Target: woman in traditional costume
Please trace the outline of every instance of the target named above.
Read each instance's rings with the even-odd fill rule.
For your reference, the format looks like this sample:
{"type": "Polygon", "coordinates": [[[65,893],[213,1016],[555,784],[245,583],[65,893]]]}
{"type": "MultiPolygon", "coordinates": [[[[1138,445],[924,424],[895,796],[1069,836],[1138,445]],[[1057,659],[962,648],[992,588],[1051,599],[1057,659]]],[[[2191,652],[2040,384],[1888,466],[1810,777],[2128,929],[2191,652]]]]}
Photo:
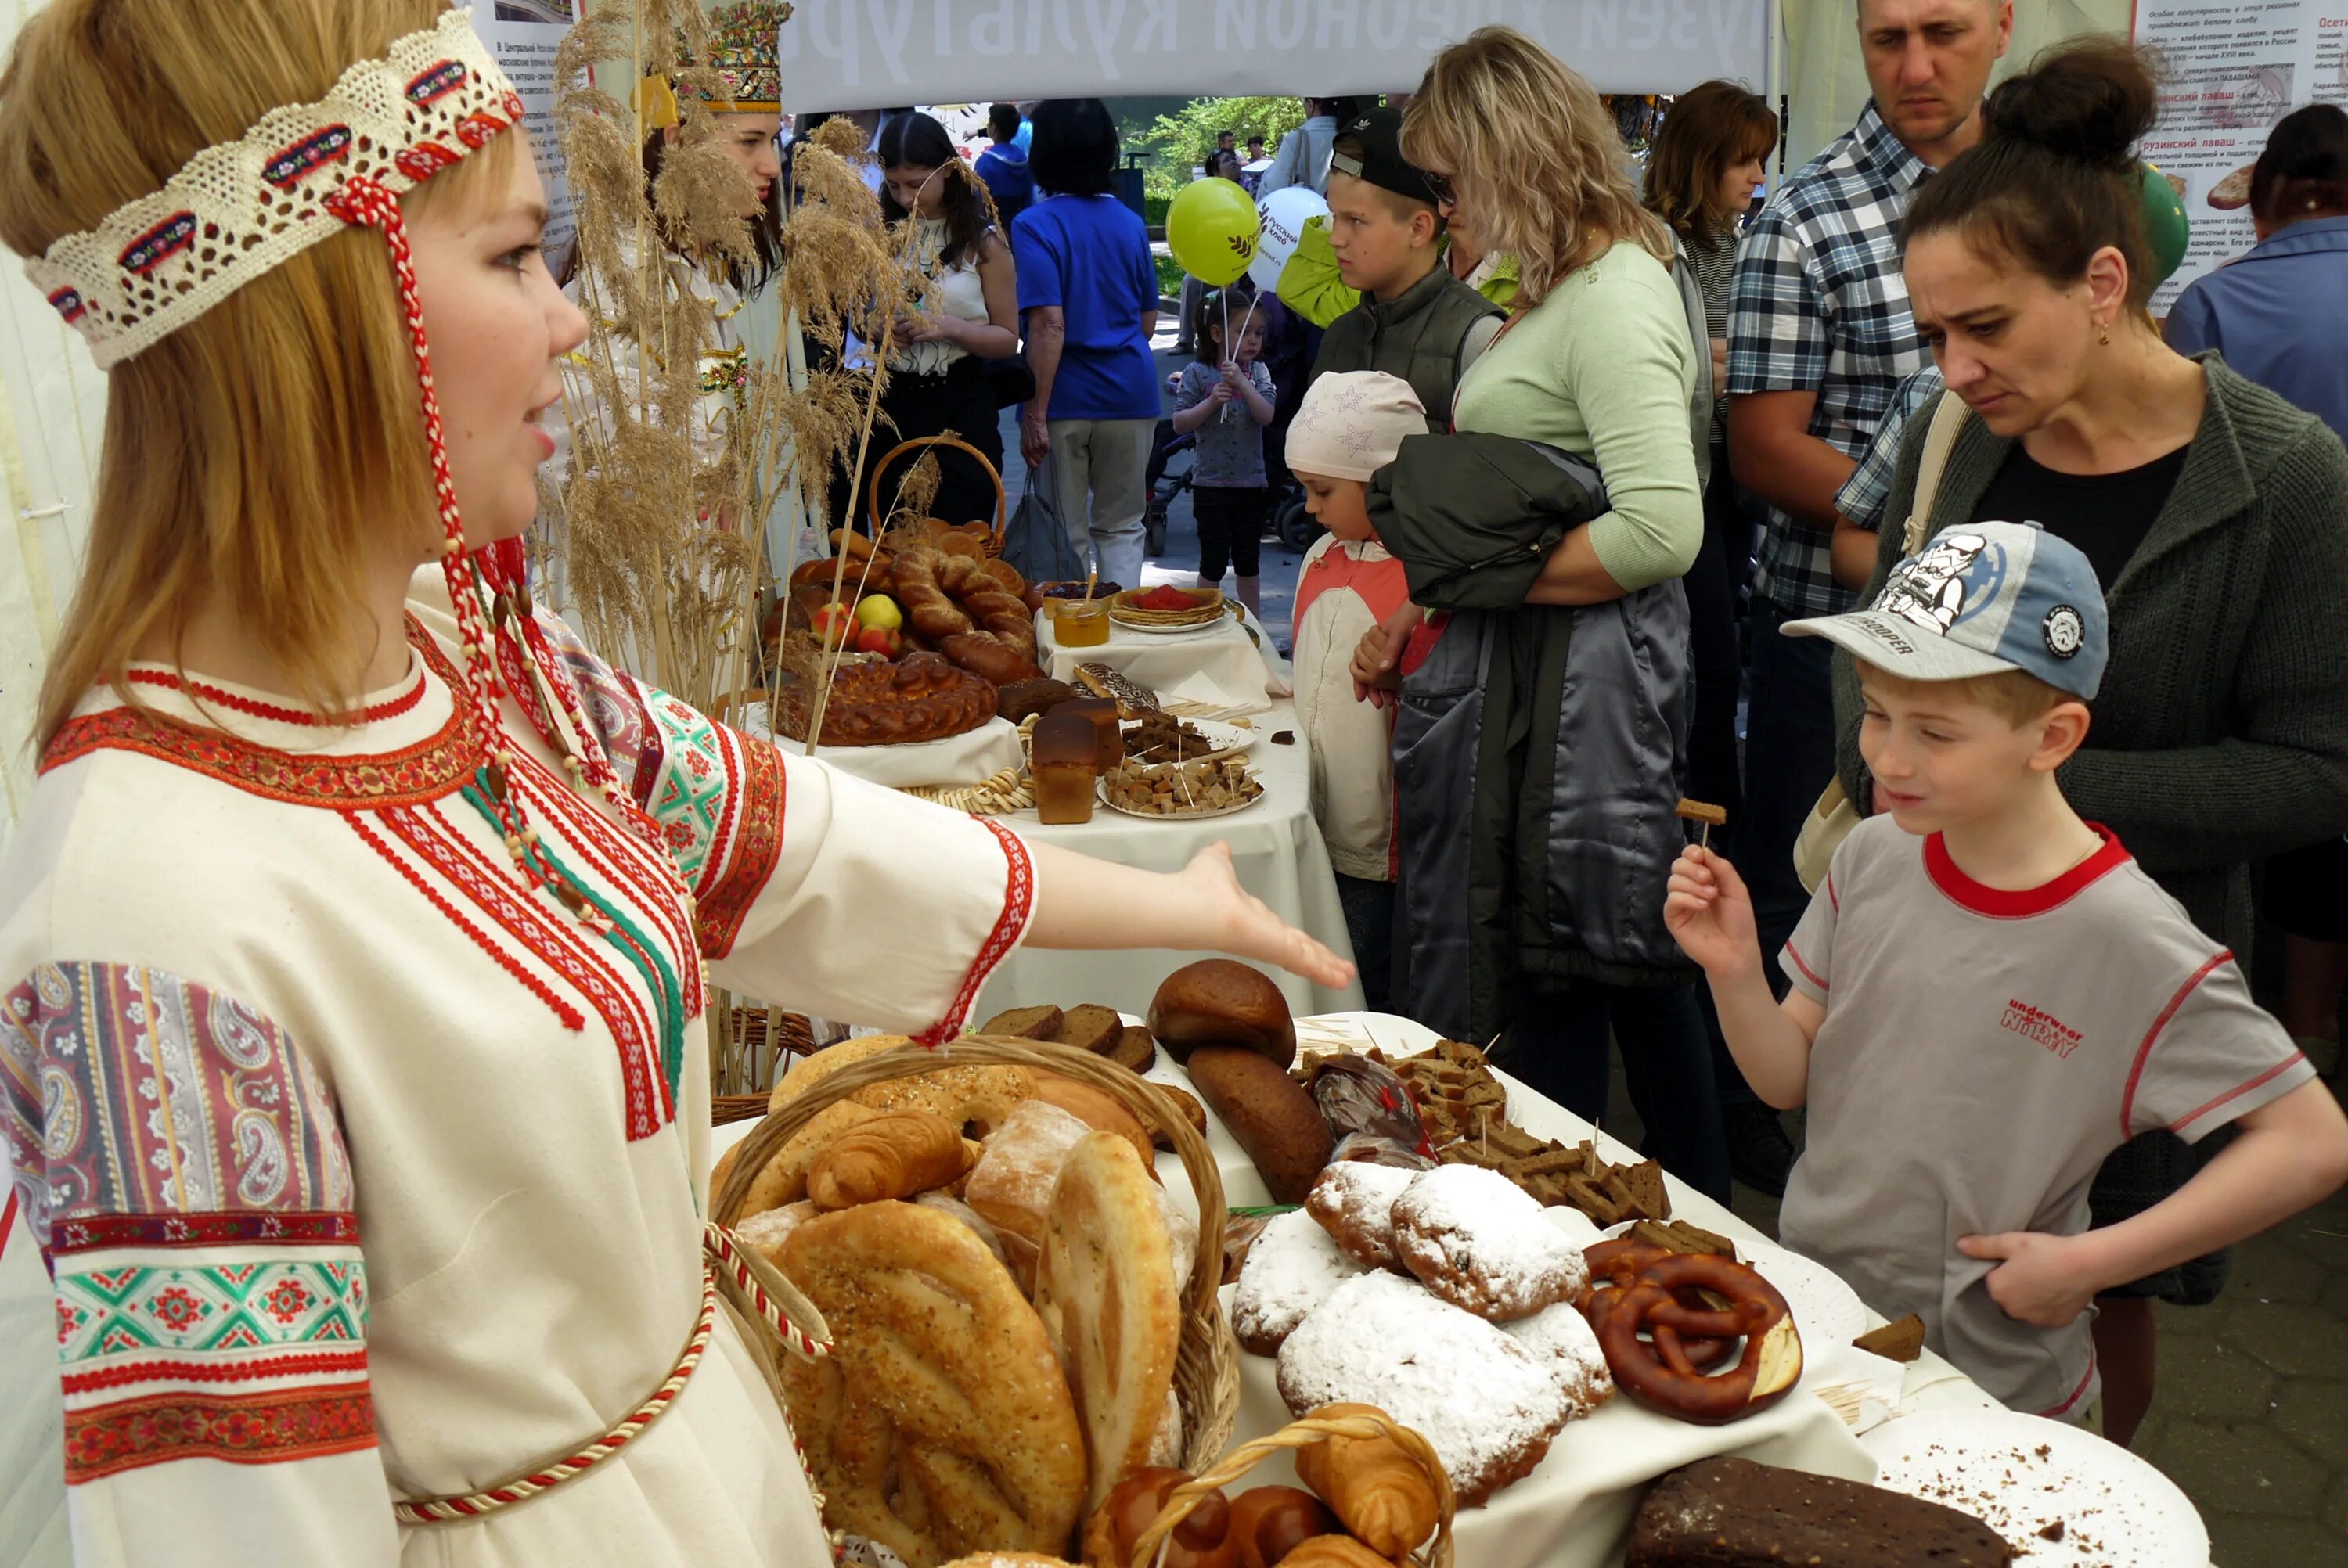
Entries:
{"type": "Polygon", "coordinates": [[[1221,947],[1338,984],[1346,968],[1241,893],[1220,855],[1167,878],[1085,860],[779,753],[618,672],[533,609],[492,548],[528,525],[561,359],[585,332],[538,255],[544,195],[513,128],[522,106],[462,13],[428,0],[56,0],[26,23],[0,87],[0,237],[112,374],[88,562],[40,701],[41,774],[0,872],[0,1123],[16,1190],[54,1276],[71,1533],[78,1563],[815,1565],[829,1556],[816,1506],[742,1323],[768,1317],[706,1213],[705,988],[731,984],[935,1041],[957,1030],[991,969],[1017,944],[1221,947]]]}

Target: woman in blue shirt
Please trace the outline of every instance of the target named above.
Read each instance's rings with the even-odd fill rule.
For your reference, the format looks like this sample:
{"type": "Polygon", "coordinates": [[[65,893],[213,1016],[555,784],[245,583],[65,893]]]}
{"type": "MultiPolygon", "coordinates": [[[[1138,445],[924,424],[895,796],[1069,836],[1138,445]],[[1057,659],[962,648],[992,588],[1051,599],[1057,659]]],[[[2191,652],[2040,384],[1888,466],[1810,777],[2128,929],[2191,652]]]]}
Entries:
{"type": "Polygon", "coordinates": [[[1102,579],[1138,587],[1143,562],[1145,474],[1161,403],[1150,348],[1159,300],[1156,274],[1143,220],[1110,192],[1118,153],[1117,132],[1100,99],[1046,100],[1035,108],[1030,166],[1045,198],[1018,216],[1011,232],[1027,357],[1037,390],[1022,413],[1021,450],[1031,470],[1043,472],[1075,549],[1096,566],[1102,579]]]}
{"type": "MultiPolygon", "coordinates": [[[[2166,340],[2181,354],[2217,348],[2230,367],[2309,411],[2348,441],[2348,114],[2334,105],[2315,103],[2279,120],[2253,169],[2250,202],[2257,247],[2185,289],[2166,322],[2166,340]]],[[[2342,992],[2348,983],[2348,841],[2335,839],[2269,860],[2264,887],[2264,913],[2286,936],[2285,983],[2280,1017],[2301,1040],[2338,1041],[2342,992]]]]}

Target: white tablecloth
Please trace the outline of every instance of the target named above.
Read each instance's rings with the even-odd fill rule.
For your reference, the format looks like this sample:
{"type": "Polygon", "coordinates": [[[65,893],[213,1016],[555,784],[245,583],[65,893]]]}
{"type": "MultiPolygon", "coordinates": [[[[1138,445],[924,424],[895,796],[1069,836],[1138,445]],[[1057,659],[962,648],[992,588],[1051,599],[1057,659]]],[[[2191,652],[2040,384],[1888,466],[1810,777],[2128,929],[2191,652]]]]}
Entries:
{"type": "MultiPolygon", "coordinates": [[[[1840,1377],[1837,1347],[1806,1341],[1804,1381],[1786,1399],[1760,1414],[1721,1427],[1696,1426],[1661,1416],[1619,1394],[1595,1415],[1564,1428],[1536,1471],[1457,1522],[1458,1562],[1478,1568],[1602,1568],[1618,1562],[1632,1515],[1650,1481],[1671,1469],[1721,1453],[1869,1482],[1875,1478],[1875,1463],[1840,1419],[1810,1391],[1840,1377]]],[[[1390,1015],[1352,1011],[1300,1020],[1300,1030],[1323,1042],[1338,1034],[1403,1055],[1426,1050],[1438,1038],[1422,1024],[1390,1015]]],[[[1572,1143],[1593,1136],[1609,1160],[1632,1162],[1635,1153],[1503,1073],[1511,1118],[1531,1133],[1572,1143]]],[[[1292,1419],[1276,1389],[1274,1360],[1242,1353],[1235,1443],[1274,1431],[1292,1419]]],[[[1900,1410],[1993,1406],[1988,1395],[1930,1351],[1909,1368],[1900,1410]]],[[[1231,1207],[1269,1203],[1269,1195],[1251,1162],[1210,1110],[1208,1136],[1231,1207]]],[[[1759,1250],[1775,1245],[1732,1212],[1667,1175],[1674,1214],[1759,1250]]],[[[1174,1155],[1160,1154],[1158,1168],[1167,1189],[1196,1212],[1188,1179],[1174,1155]]],[[[1296,1484],[1292,1465],[1276,1458],[1262,1462],[1242,1485],[1296,1484]]],[[[1162,1053],[1148,1077],[1187,1088],[1187,1076],[1162,1053]]],[[[747,1122],[716,1130],[713,1157],[756,1125],[747,1122]]]]}
{"type": "MultiPolygon", "coordinates": [[[[1349,958],[1351,949],[1325,845],[1309,808],[1309,753],[1291,703],[1282,702],[1248,721],[1263,736],[1245,757],[1266,788],[1258,803],[1231,815],[1190,821],[1142,819],[1097,804],[1090,824],[1045,826],[1032,809],[995,819],[1027,841],[1056,845],[1148,870],[1177,872],[1200,849],[1218,841],[1229,843],[1241,883],[1284,919],[1349,958]],[[1296,734],[1293,744],[1274,744],[1271,737],[1282,731],[1296,734]]],[[[1026,1005],[1094,1003],[1143,1015],[1161,981],[1178,968],[1211,953],[1166,951],[1051,951],[1022,947],[1000,966],[981,994],[973,1022],[981,1024],[994,1012],[1026,1005]]],[[[1358,982],[1334,990],[1281,972],[1274,976],[1298,1016],[1359,1008],[1363,999],[1358,982]]]]}
{"type": "Polygon", "coordinates": [[[1074,683],[1076,665],[1094,661],[1110,665],[1141,686],[1165,694],[1192,677],[1203,677],[1242,711],[1256,711],[1271,703],[1266,654],[1277,651],[1259,648],[1262,630],[1226,617],[1214,630],[1173,635],[1136,631],[1111,623],[1109,641],[1087,648],[1062,649],[1054,641],[1049,606],[1038,614],[1038,661],[1052,677],[1074,683]]]}

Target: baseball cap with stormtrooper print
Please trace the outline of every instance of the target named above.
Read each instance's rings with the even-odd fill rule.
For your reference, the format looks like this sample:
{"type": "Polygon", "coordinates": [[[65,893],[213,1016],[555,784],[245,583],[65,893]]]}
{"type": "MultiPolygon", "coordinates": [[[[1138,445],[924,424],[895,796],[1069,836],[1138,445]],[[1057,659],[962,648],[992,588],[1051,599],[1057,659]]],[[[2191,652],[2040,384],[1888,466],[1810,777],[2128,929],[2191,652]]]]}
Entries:
{"type": "Polygon", "coordinates": [[[2077,548],[2033,522],[1992,521],[1952,526],[1934,536],[1919,554],[1899,563],[1872,606],[1854,612],[1788,622],[1786,635],[1826,637],[1864,662],[1913,681],[1954,680],[2020,669],[2083,701],[2096,697],[2107,659],[2107,614],[2102,590],[2085,557],[2077,548]]]}

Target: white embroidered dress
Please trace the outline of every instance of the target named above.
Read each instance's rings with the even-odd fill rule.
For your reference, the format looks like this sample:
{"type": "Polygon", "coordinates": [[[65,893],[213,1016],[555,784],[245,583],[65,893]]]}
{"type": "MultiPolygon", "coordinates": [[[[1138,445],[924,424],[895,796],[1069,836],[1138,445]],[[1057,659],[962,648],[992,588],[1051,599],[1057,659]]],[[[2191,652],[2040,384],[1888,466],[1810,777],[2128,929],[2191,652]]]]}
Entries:
{"type": "Polygon", "coordinates": [[[408,678],[370,698],[366,723],[338,733],[235,710],[257,693],[188,694],[141,682],[163,723],[95,695],[55,740],[0,875],[0,1123],[17,1191],[54,1276],[71,1532],[77,1564],[223,1565],[819,1565],[829,1556],[781,1416],[727,1318],[679,1399],[636,1442],[555,1491],[479,1520],[402,1530],[392,1498],[462,1493],[575,1451],[636,1407],[673,1368],[700,1307],[708,1102],[702,975],[843,1017],[922,1034],[958,1027],[985,975],[1024,934],[1033,883],[1026,851],[1009,835],[740,737],[561,642],[601,744],[664,831],[696,902],[689,914],[655,853],[564,781],[541,712],[509,700],[502,718],[521,759],[510,782],[553,856],[613,917],[600,938],[545,891],[525,892],[478,799],[481,742],[459,692],[455,626],[433,568],[418,577],[408,678]]]}

